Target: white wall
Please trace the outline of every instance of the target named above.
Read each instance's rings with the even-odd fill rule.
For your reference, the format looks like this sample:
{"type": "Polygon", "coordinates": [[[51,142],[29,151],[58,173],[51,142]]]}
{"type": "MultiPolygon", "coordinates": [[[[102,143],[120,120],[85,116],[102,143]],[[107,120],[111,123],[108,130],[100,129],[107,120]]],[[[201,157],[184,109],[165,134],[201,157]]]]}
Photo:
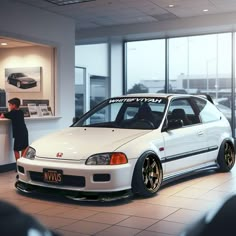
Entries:
{"type": "Polygon", "coordinates": [[[84,67],[87,69],[87,73],[91,75],[95,75],[104,76],[106,77],[109,76],[108,65],[108,45],[106,44],[94,44],[92,45],[86,45],[76,46],[75,49],[75,65],[77,66],[84,67]]]}
{"type": "Polygon", "coordinates": [[[57,51],[56,70],[56,95],[55,93],[56,101],[56,114],[62,116],[60,126],[67,126],[69,125],[74,114],[74,56],[75,34],[75,26],[74,21],[68,18],[60,16],[26,5],[15,2],[10,2],[6,0],[2,0],[0,10],[0,36],[6,36],[42,44],[46,44],[55,47],[57,51]]]}
{"type": "Polygon", "coordinates": [[[104,44],[80,45],[75,47],[75,66],[82,67],[86,68],[86,72],[85,97],[86,95],[85,104],[85,111],[89,110],[90,108],[90,98],[89,100],[91,87],[90,84],[90,76],[93,75],[99,76],[110,77],[109,70],[109,51],[108,44],[106,43],[104,44]]]}
{"type": "Polygon", "coordinates": [[[0,79],[0,89],[6,89],[5,68],[11,68],[34,67],[41,67],[42,71],[41,70],[40,92],[35,92],[33,93],[23,89],[20,93],[12,92],[7,94],[7,100],[13,97],[18,97],[22,99],[50,99],[50,106],[54,108],[54,88],[52,82],[53,79],[52,76],[53,67],[52,69],[54,59],[53,56],[53,48],[49,47],[41,46],[30,46],[28,47],[12,48],[4,49],[0,49],[0,79]]]}
{"type": "Polygon", "coordinates": [[[86,76],[87,90],[87,94],[89,94],[89,76],[92,75],[104,76],[107,77],[112,78],[110,82],[110,96],[118,96],[122,94],[122,79],[123,73],[122,68],[123,58],[122,41],[117,40],[111,43],[100,44],[80,45],[75,47],[75,66],[85,67],[87,75],[86,76]]]}
{"type": "Polygon", "coordinates": [[[123,94],[123,46],[122,42],[118,40],[114,40],[114,41],[110,43],[110,71],[111,83],[110,81],[111,89],[111,96],[119,96],[123,94]]]}
{"type": "MultiPolygon", "coordinates": [[[[33,136],[31,136],[31,140],[34,140],[39,137],[56,129],[67,127],[71,124],[74,113],[74,64],[75,26],[74,21],[68,18],[60,16],[26,5],[15,2],[10,2],[6,0],[1,0],[0,15],[0,36],[14,38],[41,44],[45,44],[56,48],[56,59],[55,82],[55,91],[56,115],[61,117],[61,119],[56,120],[52,126],[51,122],[44,122],[44,126],[40,127],[39,133],[34,130],[33,136]]],[[[29,63],[26,59],[25,62],[29,63]]]]}

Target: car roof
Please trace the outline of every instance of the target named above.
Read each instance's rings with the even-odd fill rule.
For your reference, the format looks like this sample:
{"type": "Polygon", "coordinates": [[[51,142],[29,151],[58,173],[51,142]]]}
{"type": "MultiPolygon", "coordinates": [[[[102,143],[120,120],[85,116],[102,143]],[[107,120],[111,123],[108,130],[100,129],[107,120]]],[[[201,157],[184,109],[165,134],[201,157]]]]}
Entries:
{"type": "Polygon", "coordinates": [[[183,97],[192,97],[195,95],[185,94],[179,94],[163,93],[134,93],[132,94],[128,94],[120,96],[119,97],[119,98],[136,97],[150,97],[157,98],[155,97],[162,98],[166,98],[183,97]]]}
{"type": "Polygon", "coordinates": [[[205,100],[207,100],[214,104],[212,99],[210,95],[206,94],[189,94],[171,93],[132,93],[134,94],[129,94],[123,95],[116,97],[112,97],[115,98],[122,98],[137,97],[141,98],[140,97],[159,98],[165,98],[169,99],[174,98],[191,97],[196,97],[201,98],[205,100]]]}

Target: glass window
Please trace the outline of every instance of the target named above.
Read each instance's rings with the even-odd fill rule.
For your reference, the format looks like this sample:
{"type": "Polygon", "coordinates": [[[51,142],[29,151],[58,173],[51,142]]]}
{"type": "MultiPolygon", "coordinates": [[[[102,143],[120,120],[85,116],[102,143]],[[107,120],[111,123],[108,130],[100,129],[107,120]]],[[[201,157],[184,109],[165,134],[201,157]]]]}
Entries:
{"type": "Polygon", "coordinates": [[[187,115],[194,114],[194,112],[192,108],[192,107],[187,99],[176,99],[172,101],[170,105],[169,110],[171,113],[173,110],[174,109],[183,109],[187,115]]]}
{"type": "Polygon", "coordinates": [[[124,113],[124,120],[126,120],[134,118],[137,113],[139,109],[139,107],[137,106],[131,106],[127,107],[124,113]]]}
{"type": "Polygon", "coordinates": [[[151,93],[155,93],[159,91],[164,91],[165,85],[165,39],[159,40],[150,40],[142,41],[126,42],[126,56],[127,62],[126,67],[126,71],[127,93],[143,93],[147,92],[151,93]]]}
{"type": "Polygon", "coordinates": [[[73,126],[85,126],[106,127],[110,127],[130,129],[154,129],[158,127],[162,121],[167,100],[164,98],[149,98],[145,97],[140,98],[136,97],[134,98],[128,97],[130,98],[115,98],[109,99],[99,105],[90,111],[80,120],[73,126]]]}
{"type": "Polygon", "coordinates": [[[180,93],[189,93],[194,94],[205,93],[211,95],[213,99],[217,100],[223,98],[228,99],[231,95],[231,48],[232,50],[231,41],[231,33],[224,33],[220,34],[216,34],[196,36],[176,38],[169,39],[169,77],[170,91],[180,93]]]}
{"type": "Polygon", "coordinates": [[[200,113],[199,114],[200,118],[203,123],[209,122],[216,121],[221,119],[221,116],[218,110],[214,105],[209,102],[206,101],[202,99],[199,99],[195,98],[194,100],[199,109],[200,113]]]}
{"type": "Polygon", "coordinates": [[[196,117],[196,115],[188,99],[176,99],[171,102],[171,103],[168,110],[168,119],[169,121],[174,120],[181,120],[183,125],[185,126],[190,125],[194,123],[197,123],[194,118],[196,117]]]}
{"type": "Polygon", "coordinates": [[[231,117],[231,99],[232,95],[231,92],[232,82],[231,69],[232,59],[231,55],[232,51],[232,33],[223,33],[221,34],[216,34],[195,36],[187,37],[173,38],[169,40],[169,92],[178,93],[207,94],[211,96],[214,102],[221,112],[227,117],[231,117]]]}

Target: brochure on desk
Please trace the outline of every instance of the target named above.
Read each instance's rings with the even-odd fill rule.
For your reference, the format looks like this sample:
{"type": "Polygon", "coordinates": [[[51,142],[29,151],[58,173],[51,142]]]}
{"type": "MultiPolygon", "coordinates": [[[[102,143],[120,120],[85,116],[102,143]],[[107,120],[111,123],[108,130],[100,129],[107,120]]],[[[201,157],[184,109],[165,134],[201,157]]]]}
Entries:
{"type": "Polygon", "coordinates": [[[39,104],[38,108],[39,106],[39,115],[44,117],[45,116],[52,116],[51,108],[50,110],[49,107],[45,104],[39,104]]]}
{"type": "Polygon", "coordinates": [[[41,117],[52,116],[52,112],[50,107],[47,106],[47,104],[41,104],[37,105],[34,103],[29,103],[27,107],[29,112],[29,117],[41,117]]]}
{"type": "Polygon", "coordinates": [[[30,117],[38,117],[39,115],[38,109],[36,105],[37,104],[31,103],[33,104],[28,104],[28,108],[30,117]]]}

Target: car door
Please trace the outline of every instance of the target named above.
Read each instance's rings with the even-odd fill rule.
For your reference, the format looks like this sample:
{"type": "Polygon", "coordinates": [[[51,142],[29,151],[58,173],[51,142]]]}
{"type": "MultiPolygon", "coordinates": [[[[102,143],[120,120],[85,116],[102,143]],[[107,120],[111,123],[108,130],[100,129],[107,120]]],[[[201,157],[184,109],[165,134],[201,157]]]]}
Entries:
{"type": "MultiPolygon", "coordinates": [[[[193,169],[202,164],[206,161],[207,151],[207,143],[205,129],[204,125],[201,123],[197,113],[192,104],[190,98],[179,98],[171,101],[168,111],[167,119],[171,123],[172,115],[173,111],[178,110],[183,110],[186,116],[190,122],[185,122],[181,127],[173,129],[169,129],[163,132],[163,136],[165,145],[165,165],[166,169],[165,174],[167,177],[175,174],[180,173],[188,169],[193,169]]],[[[173,118],[176,119],[176,117],[173,118]]]]}
{"type": "Polygon", "coordinates": [[[214,162],[216,160],[221,143],[220,143],[223,138],[225,131],[225,126],[222,126],[222,122],[223,116],[215,106],[211,103],[203,99],[199,98],[194,98],[194,101],[198,107],[199,111],[199,116],[201,120],[205,127],[205,131],[207,136],[208,155],[208,159],[209,163],[210,161],[214,162]]]}

